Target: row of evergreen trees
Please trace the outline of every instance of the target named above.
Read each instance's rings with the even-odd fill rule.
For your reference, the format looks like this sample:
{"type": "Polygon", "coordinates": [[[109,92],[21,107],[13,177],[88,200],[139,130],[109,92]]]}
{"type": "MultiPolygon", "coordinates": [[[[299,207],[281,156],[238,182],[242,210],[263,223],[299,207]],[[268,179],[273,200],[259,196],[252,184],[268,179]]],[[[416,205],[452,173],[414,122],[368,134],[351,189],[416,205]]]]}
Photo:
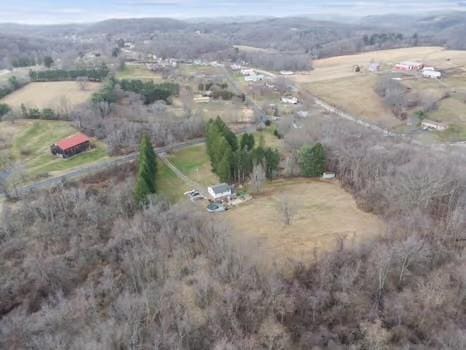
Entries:
{"type": "Polygon", "coordinates": [[[138,172],[135,193],[135,198],[138,203],[145,206],[149,201],[150,196],[156,193],[157,189],[156,183],[157,173],[157,161],[154,149],[149,137],[146,135],[142,138],[139,150],[138,172]]]}
{"type": "Polygon", "coordinates": [[[95,81],[99,82],[104,80],[109,74],[109,68],[104,64],[97,68],[93,68],[89,69],[85,68],[81,69],[63,70],[65,69],[56,69],[40,71],[30,71],[29,74],[31,81],[37,82],[38,81],[72,81],[76,80],[81,77],[87,77],[89,81],[95,81]]]}
{"type": "Polygon", "coordinates": [[[214,120],[210,120],[207,126],[207,135],[206,139],[207,145],[207,152],[210,158],[213,171],[219,178],[222,182],[231,183],[231,182],[244,183],[249,177],[253,171],[254,165],[261,164],[265,170],[267,179],[271,179],[277,174],[280,158],[279,151],[264,147],[262,140],[257,146],[254,136],[250,134],[243,134],[238,142],[237,137],[228,127],[219,116],[214,120]]]}

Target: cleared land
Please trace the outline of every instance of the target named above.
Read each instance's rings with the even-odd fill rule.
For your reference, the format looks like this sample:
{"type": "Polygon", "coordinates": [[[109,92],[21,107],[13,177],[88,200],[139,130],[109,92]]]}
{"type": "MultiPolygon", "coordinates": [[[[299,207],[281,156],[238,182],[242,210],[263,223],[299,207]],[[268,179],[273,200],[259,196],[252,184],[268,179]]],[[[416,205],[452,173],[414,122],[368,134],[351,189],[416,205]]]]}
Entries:
{"type": "Polygon", "coordinates": [[[22,104],[31,108],[51,108],[55,110],[60,110],[64,108],[71,108],[83,103],[90,99],[91,95],[100,89],[101,83],[88,83],[85,90],[82,90],[77,82],[68,81],[70,82],[43,82],[31,83],[0,100],[1,103],[5,103],[14,108],[20,108],[22,104]]]}
{"type": "Polygon", "coordinates": [[[344,238],[355,242],[373,237],[383,230],[383,226],[377,217],[359,210],[352,196],[341,188],[338,183],[330,183],[317,180],[294,179],[292,180],[277,180],[267,185],[264,192],[254,196],[253,200],[226,213],[226,219],[233,226],[240,245],[247,249],[248,242],[255,241],[260,244],[260,250],[256,252],[251,252],[265,268],[271,268],[275,262],[280,267],[284,267],[287,261],[310,262],[315,252],[324,251],[335,248],[338,244],[339,238],[344,238]],[[285,196],[296,211],[296,215],[289,226],[284,224],[279,206],[281,196],[285,196]]]}
{"type": "MultiPolygon", "coordinates": [[[[181,172],[192,180],[206,186],[212,185],[217,183],[218,179],[216,175],[212,173],[209,159],[204,145],[199,145],[184,149],[169,156],[168,158],[172,164],[176,166],[181,172]]],[[[183,193],[192,189],[182,181],[167,167],[163,163],[159,161],[158,184],[158,188],[161,194],[167,197],[170,201],[175,202],[183,199],[183,193]]]]}
{"type": "Polygon", "coordinates": [[[157,83],[162,82],[163,80],[160,74],[158,74],[148,69],[143,65],[127,65],[124,69],[116,74],[116,79],[128,79],[147,80],[151,80],[157,83]]]}
{"type": "Polygon", "coordinates": [[[5,145],[2,153],[11,159],[24,165],[26,173],[26,180],[32,180],[41,177],[57,175],[80,166],[90,164],[108,158],[105,145],[98,141],[94,142],[96,148],[87,152],[66,160],[53,156],[50,152],[50,145],[64,138],[75,134],[79,132],[67,122],[59,121],[29,121],[22,120],[13,123],[9,122],[0,122],[0,138],[5,145]]]}
{"type": "MultiPolygon", "coordinates": [[[[307,91],[340,108],[354,115],[387,127],[397,127],[402,123],[394,117],[391,111],[384,106],[380,97],[375,94],[374,89],[378,74],[368,72],[367,68],[371,62],[377,62],[381,64],[381,74],[390,72],[395,64],[405,60],[419,61],[442,71],[444,76],[440,81],[416,77],[402,77],[402,83],[413,91],[423,95],[427,94],[438,97],[447,92],[450,96],[440,101],[438,110],[428,114],[428,118],[446,122],[453,126],[452,130],[459,130],[457,134],[466,134],[466,125],[464,118],[466,111],[466,52],[449,50],[438,47],[416,47],[410,48],[370,52],[354,55],[336,57],[314,61],[314,70],[310,72],[303,72],[295,75],[291,78],[307,91]],[[357,64],[363,70],[359,73],[354,72],[353,68],[357,64]]],[[[448,137],[452,132],[442,135],[448,137]]],[[[409,113],[414,114],[415,108],[409,113]]]]}

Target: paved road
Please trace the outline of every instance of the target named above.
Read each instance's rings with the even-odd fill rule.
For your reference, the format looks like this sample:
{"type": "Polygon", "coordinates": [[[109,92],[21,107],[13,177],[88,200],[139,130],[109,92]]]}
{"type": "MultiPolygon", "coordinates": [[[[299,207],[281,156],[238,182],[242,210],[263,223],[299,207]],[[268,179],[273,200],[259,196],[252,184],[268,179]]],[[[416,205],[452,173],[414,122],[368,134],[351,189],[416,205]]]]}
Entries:
{"type": "MultiPolygon", "coordinates": [[[[132,163],[138,159],[138,152],[134,152],[134,153],[104,162],[100,162],[95,164],[80,168],[63,175],[36,182],[32,184],[21,187],[17,189],[17,194],[21,196],[34,191],[49,189],[68,182],[77,180],[84,177],[99,173],[110,168],[132,163]]],[[[158,155],[163,154],[167,152],[171,152],[196,145],[202,144],[206,141],[203,138],[199,139],[195,139],[164,147],[156,148],[155,150],[158,155]]],[[[0,200],[6,196],[0,192],[0,200]]]]}

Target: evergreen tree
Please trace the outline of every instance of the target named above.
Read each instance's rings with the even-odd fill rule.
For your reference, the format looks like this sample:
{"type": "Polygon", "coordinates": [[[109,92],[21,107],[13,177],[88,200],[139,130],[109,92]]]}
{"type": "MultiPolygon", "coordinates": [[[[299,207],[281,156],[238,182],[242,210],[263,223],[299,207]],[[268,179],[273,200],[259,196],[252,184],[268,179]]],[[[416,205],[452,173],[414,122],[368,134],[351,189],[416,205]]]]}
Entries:
{"type": "Polygon", "coordinates": [[[323,144],[318,143],[312,148],[313,166],[313,176],[320,177],[325,171],[326,160],[325,151],[322,145],[323,144]]]}
{"type": "Polygon", "coordinates": [[[241,136],[240,144],[240,148],[241,150],[245,149],[248,151],[250,151],[254,149],[255,142],[254,135],[246,133],[241,136]]]}
{"type": "Polygon", "coordinates": [[[222,158],[218,164],[217,169],[217,174],[219,177],[220,181],[227,183],[231,182],[232,178],[233,170],[233,166],[234,160],[233,153],[231,147],[227,144],[224,149],[223,156],[222,158]]]}
{"type": "Polygon", "coordinates": [[[280,154],[278,150],[274,150],[270,147],[265,150],[264,154],[265,162],[265,167],[266,177],[269,179],[273,179],[278,169],[280,161],[280,154]]]}
{"type": "Polygon", "coordinates": [[[314,146],[315,147],[303,146],[301,150],[300,149],[299,160],[302,171],[302,175],[308,177],[318,177],[322,175],[325,170],[325,153],[322,145],[319,143],[314,146]]]}
{"type": "Polygon", "coordinates": [[[144,135],[141,141],[139,149],[139,164],[136,187],[135,192],[135,197],[137,201],[141,204],[146,204],[148,199],[148,195],[156,193],[156,176],[157,168],[156,155],[152,145],[148,136],[144,135]]]}

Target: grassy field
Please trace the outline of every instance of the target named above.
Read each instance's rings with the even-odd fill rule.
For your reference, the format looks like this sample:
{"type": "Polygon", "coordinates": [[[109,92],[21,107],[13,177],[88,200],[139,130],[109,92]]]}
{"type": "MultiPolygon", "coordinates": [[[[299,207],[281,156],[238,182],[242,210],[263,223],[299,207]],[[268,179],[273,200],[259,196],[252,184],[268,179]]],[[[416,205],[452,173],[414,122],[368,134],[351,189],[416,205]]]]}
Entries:
{"type": "MultiPolygon", "coordinates": [[[[416,47],[410,48],[370,52],[354,55],[342,56],[314,61],[314,70],[310,72],[302,72],[292,77],[296,83],[300,84],[304,89],[330,103],[354,115],[389,128],[399,128],[401,122],[394,117],[391,111],[384,106],[380,97],[375,94],[373,90],[378,75],[367,71],[367,67],[372,62],[377,62],[382,64],[381,74],[391,72],[392,67],[403,60],[420,61],[429,66],[433,66],[443,72],[444,76],[440,81],[416,77],[403,77],[402,84],[421,96],[432,96],[439,99],[448,92],[449,97],[440,101],[438,110],[428,114],[427,118],[452,124],[452,131],[440,135],[441,140],[454,140],[466,132],[466,121],[464,120],[466,113],[466,52],[449,50],[438,47],[416,47]],[[361,73],[357,73],[352,70],[355,65],[362,67],[361,73]]],[[[414,116],[416,108],[408,112],[414,116]]]]}
{"type": "Polygon", "coordinates": [[[148,69],[143,65],[126,65],[125,69],[117,73],[116,76],[117,79],[124,79],[151,80],[157,83],[162,82],[163,80],[160,74],[153,72],[148,69]]]}
{"type": "Polygon", "coordinates": [[[66,160],[53,156],[50,152],[50,145],[62,139],[75,134],[79,132],[67,122],[57,121],[19,121],[14,123],[6,122],[0,122],[0,137],[5,140],[9,137],[9,147],[3,151],[8,152],[13,160],[21,163],[25,165],[28,180],[32,180],[40,177],[58,175],[72,169],[107,158],[106,148],[104,144],[98,141],[94,142],[96,148],[88,152],[66,160]],[[9,132],[10,136],[4,134],[9,132]]]}
{"type": "MultiPolygon", "coordinates": [[[[209,159],[205,149],[205,145],[199,145],[190,147],[175,153],[168,157],[171,162],[184,174],[194,181],[197,182],[206,187],[217,183],[218,179],[216,175],[212,173],[209,159]]],[[[161,194],[165,195],[170,200],[174,202],[183,199],[183,193],[191,189],[184,183],[167,167],[163,163],[159,161],[158,187],[161,194]]]]}
{"type": "Polygon", "coordinates": [[[31,83],[0,100],[1,103],[5,103],[14,108],[19,108],[23,104],[28,107],[33,108],[51,108],[58,111],[64,108],[72,108],[89,100],[92,94],[100,89],[101,83],[88,83],[85,90],[81,90],[77,82],[43,82],[31,83]]]}
{"type": "Polygon", "coordinates": [[[315,251],[324,251],[335,248],[338,243],[338,239],[344,237],[353,242],[373,237],[383,230],[383,226],[377,217],[359,210],[352,196],[341,188],[337,182],[332,183],[315,180],[301,179],[277,180],[267,185],[263,193],[255,196],[253,200],[226,213],[226,218],[235,230],[238,241],[246,249],[251,241],[259,242],[261,249],[257,252],[252,252],[257,258],[259,263],[270,269],[275,262],[279,266],[285,266],[287,261],[294,260],[305,262],[310,262],[315,251]],[[297,213],[289,226],[284,224],[279,207],[279,200],[282,196],[286,196],[297,213]]]}

